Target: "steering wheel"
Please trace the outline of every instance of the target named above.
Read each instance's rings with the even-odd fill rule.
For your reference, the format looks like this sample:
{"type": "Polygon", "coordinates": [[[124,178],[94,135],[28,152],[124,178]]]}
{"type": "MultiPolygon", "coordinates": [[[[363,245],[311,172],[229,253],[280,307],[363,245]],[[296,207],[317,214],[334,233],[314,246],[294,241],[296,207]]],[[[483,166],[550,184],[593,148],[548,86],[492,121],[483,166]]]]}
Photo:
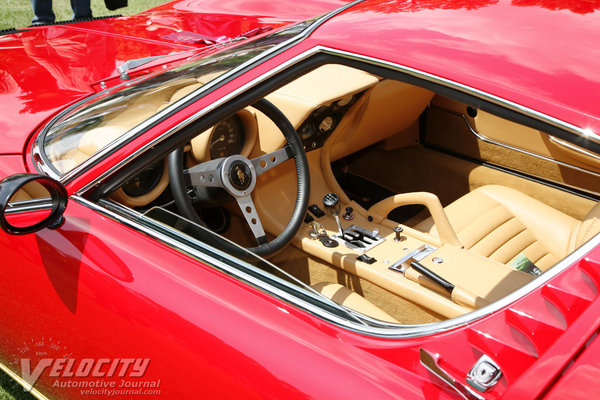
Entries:
{"type": "MultiPolygon", "coordinates": [[[[196,211],[186,190],[190,186],[202,188],[221,188],[235,199],[257,242],[257,247],[246,248],[251,252],[263,256],[277,252],[289,243],[303,222],[308,203],[310,186],[308,162],[301,140],[291,123],[279,109],[267,100],[262,99],[251,105],[274,122],[285,138],[287,143],[283,148],[250,160],[242,155],[234,155],[204,162],[187,169],[183,168],[183,148],[178,148],[169,155],[169,176],[172,193],[176,204],[183,216],[199,224],[206,226],[196,211]],[[290,159],[294,159],[297,181],[297,196],[292,214],[286,226],[278,236],[268,241],[259,216],[251,196],[258,176],[290,159]]],[[[232,245],[228,250],[232,252],[239,252],[232,245]]]]}

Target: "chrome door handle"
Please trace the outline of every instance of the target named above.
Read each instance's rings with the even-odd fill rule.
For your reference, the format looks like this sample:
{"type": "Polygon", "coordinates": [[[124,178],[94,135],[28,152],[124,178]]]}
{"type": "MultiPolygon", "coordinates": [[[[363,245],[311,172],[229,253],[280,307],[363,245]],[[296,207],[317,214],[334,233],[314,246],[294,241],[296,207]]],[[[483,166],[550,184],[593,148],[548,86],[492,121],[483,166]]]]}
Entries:
{"type": "Polygon", "coordinates": [[[420,351],[420,362],[424,367],[447,384],[457,393],[467,400],[485,400],[485,398],[476,393],[453,377],[439,366],[438,360],[439,362],[440,354],[433,354],[421,348],[420,351]]]}

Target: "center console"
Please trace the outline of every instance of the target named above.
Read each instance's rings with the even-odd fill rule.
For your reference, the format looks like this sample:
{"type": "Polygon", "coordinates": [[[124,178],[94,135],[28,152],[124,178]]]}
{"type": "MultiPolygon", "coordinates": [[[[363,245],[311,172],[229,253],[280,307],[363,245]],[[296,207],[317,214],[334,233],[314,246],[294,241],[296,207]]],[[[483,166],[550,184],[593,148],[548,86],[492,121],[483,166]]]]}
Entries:
{"type": "Polygon", "coordinates": [[[300,232],[300,245],[303,250],[348,272],[359,276],[387,290],[446,317],[452,318],[469,312],[507,295],[534,278],[530,275],[513,269],[464,249],[454,240],[441,240],[370,212],[353,202],[344,205],[336,193],[325,193],[322,205],[311,205],[305,230],[300,232]]]}

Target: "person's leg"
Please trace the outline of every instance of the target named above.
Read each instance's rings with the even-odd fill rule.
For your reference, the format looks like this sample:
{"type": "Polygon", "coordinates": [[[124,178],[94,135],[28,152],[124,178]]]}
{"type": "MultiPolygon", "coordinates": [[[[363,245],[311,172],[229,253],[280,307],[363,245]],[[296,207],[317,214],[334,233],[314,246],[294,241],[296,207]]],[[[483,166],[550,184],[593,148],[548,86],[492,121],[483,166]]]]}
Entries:
{"type": "Polygon", "coordinates": [[[32,20],[32,24],[36,24],[51,23],[55,21],[55,15],[52,9],[52,0],[31,0],[32,10],[33,8],[34,17],[32,20]]]}
{"type": "Polygon", "coordinates": [[[85,18],[92,17],[92,12],[90,4],[90,0],[71,0],[71,5],[73,12],[73,19],[85,18]]]}

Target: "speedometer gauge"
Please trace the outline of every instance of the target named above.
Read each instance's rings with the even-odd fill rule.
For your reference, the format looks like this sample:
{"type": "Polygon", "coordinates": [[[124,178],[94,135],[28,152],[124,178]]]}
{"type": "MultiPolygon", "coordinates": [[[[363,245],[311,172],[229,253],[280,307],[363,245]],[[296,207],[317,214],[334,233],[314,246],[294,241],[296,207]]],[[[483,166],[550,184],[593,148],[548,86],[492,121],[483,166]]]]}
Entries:
{"type": "Polygon", "coordinates": [[[229,156],[240,153],[244,145],[245,136],[244,127],[241,118],[237,115],[235,115],[223,121],[222,121],[215,126],[211,134],[209,148],[210,159],[215,159],[229,156]]]}

